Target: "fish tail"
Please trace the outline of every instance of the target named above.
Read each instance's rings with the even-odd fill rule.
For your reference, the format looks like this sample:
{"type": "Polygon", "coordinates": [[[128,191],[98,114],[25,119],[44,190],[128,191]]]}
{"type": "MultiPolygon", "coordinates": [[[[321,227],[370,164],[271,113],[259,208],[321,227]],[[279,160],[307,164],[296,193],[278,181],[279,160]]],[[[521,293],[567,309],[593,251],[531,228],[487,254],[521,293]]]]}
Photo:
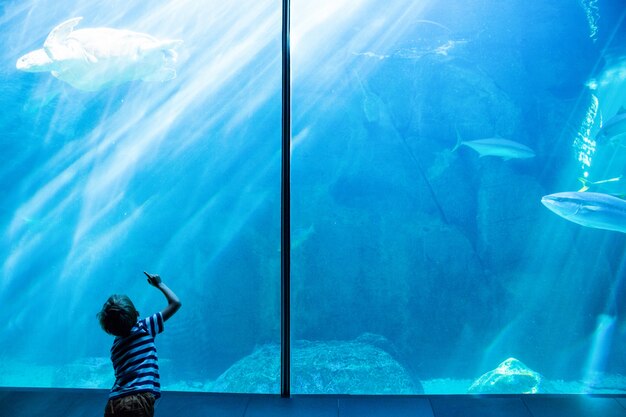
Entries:
{"type": "Polygon", "coordinates": [[[592,184],[590,181],[582,177],[579,177],[578,179],[582,184],[582,188],[578,190],[578,192],[582,192],[586,191],[590,188],[590,184],[592,184]]]}

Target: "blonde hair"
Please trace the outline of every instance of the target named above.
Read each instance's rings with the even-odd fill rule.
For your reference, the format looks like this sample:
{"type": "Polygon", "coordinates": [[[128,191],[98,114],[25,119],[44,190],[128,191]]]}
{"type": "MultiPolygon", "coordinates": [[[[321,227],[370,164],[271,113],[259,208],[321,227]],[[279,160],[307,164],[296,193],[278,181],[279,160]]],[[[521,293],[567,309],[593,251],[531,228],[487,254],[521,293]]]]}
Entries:
{"type": "Polygon", "coordinates": [[[106,333],[116,336],[126,336],[130,334],[132,327],[136,324],[139,314],[129,297],[125,295],[120,295],[114,294],[105,302],[101,311],[96,315],[99,321],[101,326],[106,333]]]}

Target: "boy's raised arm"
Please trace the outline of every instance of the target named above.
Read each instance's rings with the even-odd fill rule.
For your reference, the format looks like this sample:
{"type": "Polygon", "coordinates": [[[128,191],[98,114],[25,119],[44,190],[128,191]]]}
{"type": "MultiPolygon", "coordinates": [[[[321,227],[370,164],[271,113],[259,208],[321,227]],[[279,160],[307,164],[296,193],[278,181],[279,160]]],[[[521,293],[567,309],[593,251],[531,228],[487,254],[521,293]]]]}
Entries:
{"type": "Polygon", "coordinates": [[[162,282],[161,277],[157,274],[150,274],[144,271],[144,273],[148,278],[148,283],[152,285],[158,289],[163,293],[166,298],[168,302],[168,306],[162,311],[163,320],[166,321],[173,315],[178,311],[182,304],[174,292],[162,282]]]}

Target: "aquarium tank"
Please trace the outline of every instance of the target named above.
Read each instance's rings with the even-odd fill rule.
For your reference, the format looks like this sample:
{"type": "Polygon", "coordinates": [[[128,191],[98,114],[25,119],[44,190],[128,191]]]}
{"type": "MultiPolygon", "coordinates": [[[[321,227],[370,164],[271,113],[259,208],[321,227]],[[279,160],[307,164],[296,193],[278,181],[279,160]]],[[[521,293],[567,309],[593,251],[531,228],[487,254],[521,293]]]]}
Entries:
{"type": "Polygon", "coordinates": [[[626,13],[622,0],[492,0],[347,0],[291,1],[291,148],[290,247],[281,247],[282,2],[275,0],[94,1],[6,0],[0,5],[0,190],[0,387],[110,388],[115,380],[109,354],[113,338],[101,329],[96,316],[110,294],[128,294],[143,317],[165,308],[166,299],[147,283],[143,271],[160,275],[184,304],[156,339],[163,390],[243,393],[279,393],[281,369],[281,256],[287,252],[291,265],[291,392],[300,394],[623,393],[626,389],[626,282],[626,13]]]}

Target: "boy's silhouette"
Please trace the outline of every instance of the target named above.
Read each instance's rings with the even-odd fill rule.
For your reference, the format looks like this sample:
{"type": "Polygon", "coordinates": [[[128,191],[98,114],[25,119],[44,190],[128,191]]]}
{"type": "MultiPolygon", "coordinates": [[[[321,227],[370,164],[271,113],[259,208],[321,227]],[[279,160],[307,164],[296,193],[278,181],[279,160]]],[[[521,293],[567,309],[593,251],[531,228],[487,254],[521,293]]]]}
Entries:
{"type": "Polygon", "coordinates": [[[111,295],[97,316],[103,329],[110,334],[116,336],[111,349],[111,358],[115,372],[115,382],[110,392],[109,397],[105,410],[105,417],[152,417],[154,413],[154,403],[160,396],[160,386],[156,347],[153,339],[164,330],[164,323],[181,307],[181,303],[177,296],[163,283],[159,275],[154,275],[144,272],[148,279],[148,283],[160,290],[166,298],[168,303],[164,310],[146,318],[138,320],[139,314],[130,299],[124,295],[111,295]]]}

